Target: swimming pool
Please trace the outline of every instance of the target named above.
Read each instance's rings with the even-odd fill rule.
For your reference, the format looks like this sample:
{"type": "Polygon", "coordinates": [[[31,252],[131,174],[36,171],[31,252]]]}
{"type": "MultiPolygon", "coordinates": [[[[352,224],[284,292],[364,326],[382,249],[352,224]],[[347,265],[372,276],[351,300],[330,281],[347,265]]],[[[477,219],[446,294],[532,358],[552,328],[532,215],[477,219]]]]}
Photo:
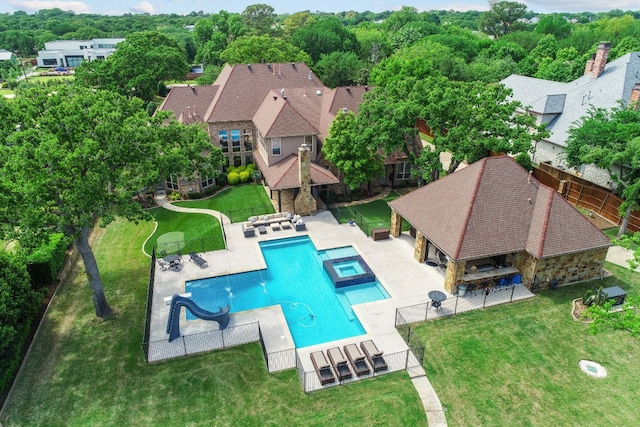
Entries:
{"type": "MultiPolygon", "coordinates": [[[[204,309],[214,311],[230,302],[232,313],[275,305],[281,306],[294,341],[297,348],[355,336],[367,333],[352,310],[352,305],[390,298],[384,288],[378,281],[336,288],[323,268],[323,261],[357,256],[357,251],[351,246],[320,251],[316,249],[308,236],[261,242],[260,246],[268,269],[186,282],[185,292],[191,292],[193,300],[204,309]]],[[[195,318],[187,311],[187,320],[195,318]]]]}

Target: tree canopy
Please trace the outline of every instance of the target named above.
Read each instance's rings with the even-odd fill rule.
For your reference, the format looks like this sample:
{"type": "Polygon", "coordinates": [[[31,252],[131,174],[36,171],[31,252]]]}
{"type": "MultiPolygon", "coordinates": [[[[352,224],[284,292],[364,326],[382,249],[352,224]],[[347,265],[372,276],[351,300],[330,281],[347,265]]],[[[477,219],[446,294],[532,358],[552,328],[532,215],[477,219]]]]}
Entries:
{"type": "Polygon", "coordinates": [[[98,217],[107,225],[117,214],[134,221],[147,217],[132,197],[172,173],[188,176],[196,170],[214,178],[223,159],[219,149],[211,147],[206,131],[196,125],[186,126],[169,119],[167,114],[160,113],[150,118],[137,98],[130,99],[111,92],[74,86],[59,86],[54,90],[39,88],[23,90],[10,104],[0,99],[0,110],[6,108],[8,113],[0,126],[0,132],[7,144],[0,145],[0,189],[6,202],[12,206],[11,212],[2,211],[1,223],[9,224],[22,245],[41,242],[54,232],[62,232],[71,238],[83,259],[92,293],[97,316],[106,317],[113,313],[105,297],[99,271],[88,240],[90,231],[98,217]]]}
{"type": "Polygon", "coordinates": [[[573,127],[569,131],[569,136],[565,153],[567,162],[571,166],[577,166],[581,164],[593,164],[598,167],[607,170],[617,187],[617,192],[624,201],[620,208],[624,219],[621,225],[618,237],[625,233],[631,212],[640,206],[640,111],[635,104],[628,107],[621,103],[618,107],[608,109],[593,108],[573,127]]]}
{"type": "Polygon", "coordinates": [[[525,25],[518,21],[523,18],[528,6],[522,3],[507,1],[502,1],[495,3],[489,11],[484,13],[480,18],[479,23],[480,28],[487,34],[496,37],[500,37],[512,32],[523,28],[525,25]]]}
{"type": "Polygon", "coordinates": [[[181,80],[189,69],[184,48],[174,39],[158,32],[139,32],[131,34],[122,42],[118,44],[115,52],[103,61],[84,62],[76,70],[76,79],[82,84],[90,86],[113,90],[126,96],[136,96],[146,101],[151,101],[157,93],[157,82],[174,79],[181,80]]]}
{"type": "Polygon", "coordinates": [[[292,36],[292,43],[299,48],[309,54],[314,64],[319,60],[322,54],[328,54],[335,51],[352,52],[358,53],[360,50],[358,42],[354,33],[342,25],[339,20],[332,18],[324,18],[311,23],[298,29],[292,36]]]}
{"type": "Polygon", "coordinates": [[[230,64],[284,62],[310,62],[309,55],[292,44],[277,38],[266,36],[245,36],[231,42],[228,46],[219,56],[222,61],[230,64]]]}
{"type": "Polygon", "coordinates": [[[384,170],[381,156],[364,141],[357,138],[358,131],[356,117],[352,111],[338,113],[330,126],[329,136],[324,143],[322,149],[324,155],[342,174],[343,183],[353,190],[370,181],[383,175],[384,170]]]}

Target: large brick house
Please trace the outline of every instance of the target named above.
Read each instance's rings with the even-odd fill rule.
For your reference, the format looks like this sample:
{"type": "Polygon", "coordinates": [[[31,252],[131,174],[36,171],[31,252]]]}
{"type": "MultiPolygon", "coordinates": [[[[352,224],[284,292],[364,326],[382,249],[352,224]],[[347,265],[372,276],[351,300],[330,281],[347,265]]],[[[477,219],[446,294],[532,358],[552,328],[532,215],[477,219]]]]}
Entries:
{"type": "MultiPolygon", "coordinates": [[[[620,101],[626,104],[637,102],[640,98],[640,52],[632,52],[607,63],[611,43],[604,42],[599,44],[596,55],[587,62],[583,76],[569,83],[558,82],[512,74],[501,82],[513,91],[513,98],[520,101],[527,109],[526,113],[536,117],[538,124],[545,124],[550,133],[549,137],[535,144],[534,162],[545,162],[564,169],[565,165],[564,148],[566,147],[569,129],[588,113],[589,109],[594,107],[609,109],[617,106],[620,101]]],[[[573,172],[594,183],[610,188],[612,187],[608,172],[591,165],[583,165],[573,172]]]]}
{"type": "Polygon", "coordinates": [[[431,247],[432,256],[446,264],[445,287],[451,293],[461,284],[479,284],[486,285],[503,277],[518,274],[522,275],[522,283],[531,283],[535,280],[538,287],[546,287],[554,279],[559,285],[601,277],[604,262],[610,242],[608,238],[554,190],[540,183],[509,156],[485,158],[451,174],[407,194],[389,203],[392,210],[391,234],[396,237],[400,235],[403,218],[411,224],[415,238],[414,258],[420,263],[428,259],[431,247]],[[481,272],[473,270],[480,266],[481,272]]]}
{"type": "MultiPolygon", "coordinates": [[[[367,86],[328,88],[320,81],[306,64],[301,63],[251,64],[226,65],[212,86],[189,86],[173,87],[159,109],[173,112],[177,119],[186,124],[198,122],[205,124],[213,145],[221,148],[226,160],[225,167],[255,163],[258,167],[280,210],[295,211],[294,201],[300,190],[300,177],[298,163],[299,148],[303,145],[307,147],[310,160],[310,185],[314,197],[328,191],[328,187],[340,182],[322,155],[322,143],[328,134],[332,120],[339,112],[348,110],[356,112],[365,92],[369,90],[367,86]]],[[[187,182],[173,176],[167,178],[166,187],[183,192],[201,191],[214,184],[208,177],[203,177],[197,182],[187,182]]]]}

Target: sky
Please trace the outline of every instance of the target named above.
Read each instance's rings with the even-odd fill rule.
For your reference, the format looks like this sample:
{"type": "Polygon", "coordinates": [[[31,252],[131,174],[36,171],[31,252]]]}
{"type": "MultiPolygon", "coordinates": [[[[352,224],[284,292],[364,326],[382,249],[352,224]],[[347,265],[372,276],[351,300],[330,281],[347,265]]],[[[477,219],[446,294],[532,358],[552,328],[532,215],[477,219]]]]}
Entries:
{"type": "MultiPolygon", "coordinates": [[[[168,13],[187,14],[193,11],[202,11],[206,13],[216,13],[222,10],[230,12],[240,13],[249,5],[263,3],[272,6],[277,14],[293,13],[304,10],[328,12],[338,12],[350,10],[380,12],[388,10],[397,10],[404,6],[412,6],[420,11],[431,10],[446,10],[465,11],[472,10],[485,11],[489,8],[487,0],[352,0],[348,2],[341,0],[323,0],[315,3],[291,0],[134,0],[0,0],[0,14],[21,10],[31,14],[41,9],[58,8],[75,12],[110,15],[120,15],[127,13],[170,14],[168,13]]],[[[586,11],[593,12],[608,11],[613,9],[630,10],[640,10],[639,0],[610,0],[606,1],[596,0],[548,0],[526,1],[518,1],[527,5],[529,10],[540,13],[567,12],[577,12],[586,11]]]]}

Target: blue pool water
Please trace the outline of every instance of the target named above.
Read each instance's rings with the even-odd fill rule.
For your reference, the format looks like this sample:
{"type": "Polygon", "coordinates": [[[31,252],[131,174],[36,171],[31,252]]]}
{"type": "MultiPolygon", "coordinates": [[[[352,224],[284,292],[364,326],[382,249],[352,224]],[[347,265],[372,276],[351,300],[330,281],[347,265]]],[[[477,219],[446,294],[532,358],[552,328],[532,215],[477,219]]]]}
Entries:
{"type": "MultiPolygon", "coordinates": [[[[230,303],[232,313],[279,304],[281,306],[294,341],[297,348],[356,336],[366,333],[352,309],[352,305],[389,298],[383,287],[378,281],[336,289],[322,267],[322,261],[357,255],[354,247],[348,247],[317,251],[308,236],[298,237],[259,243],[268,269],[186,282],[185,292],[191,292],[193,300],[204,309],[212,311],[230,303]]],[[[188,310],[187,319],[195,319],[188,310]]]]}
{"type": "Polygon", "coordinates": [[[351,261],[347,261],[333,264],[333,267],[336,271],[339,277],[343,278],[344,277],[348,277],[365,273],[365,271],[357,260],[353,260],[351,261]]]}

